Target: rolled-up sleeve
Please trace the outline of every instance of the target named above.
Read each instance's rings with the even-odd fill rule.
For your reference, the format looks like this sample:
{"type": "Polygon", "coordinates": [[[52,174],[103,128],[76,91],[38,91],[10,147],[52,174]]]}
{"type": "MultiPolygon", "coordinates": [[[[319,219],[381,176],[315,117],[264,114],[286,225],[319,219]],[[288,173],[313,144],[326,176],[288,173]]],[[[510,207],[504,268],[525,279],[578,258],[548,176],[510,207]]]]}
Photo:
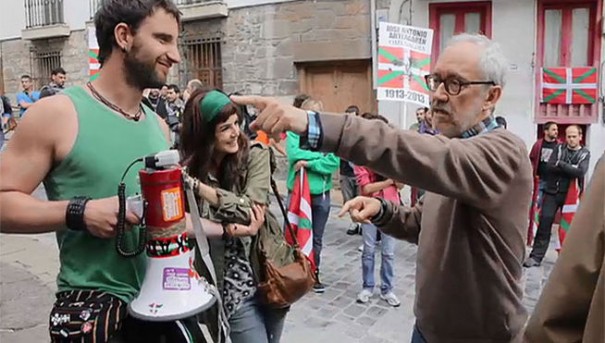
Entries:
{"type": "Polygon", "coordinates": [[[233,192],[218,188],[217,192],[219,200],[218,206],[210,208],[210,219],[216,221],[242,224],[247,225],[250,223],[250,212],[252,205],[256,204],[269,205],[270,182],[271,178],[270,153],[266,147],[258,148],[251,148],[249,158],[248,167],[245,184],[240,195],[233,192]]]}

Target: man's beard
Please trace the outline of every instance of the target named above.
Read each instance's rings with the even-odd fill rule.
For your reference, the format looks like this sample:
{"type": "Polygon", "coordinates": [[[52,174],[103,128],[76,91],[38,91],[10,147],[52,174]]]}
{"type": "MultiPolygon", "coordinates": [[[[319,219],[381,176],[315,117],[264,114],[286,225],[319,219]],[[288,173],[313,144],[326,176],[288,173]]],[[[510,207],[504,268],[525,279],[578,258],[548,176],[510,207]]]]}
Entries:
{"type": "Polygon", "coordinates": [[[161,80],[156,71],[154,62],[149,63],[135,58],[139,49],[135,44],[131,50],[127,52],[124,61],[124,71],[126,78],[126,82],[130,85],[136,87],[142,91],[147,88],[158,88],[163,86],[165,80],[161,80]]]}

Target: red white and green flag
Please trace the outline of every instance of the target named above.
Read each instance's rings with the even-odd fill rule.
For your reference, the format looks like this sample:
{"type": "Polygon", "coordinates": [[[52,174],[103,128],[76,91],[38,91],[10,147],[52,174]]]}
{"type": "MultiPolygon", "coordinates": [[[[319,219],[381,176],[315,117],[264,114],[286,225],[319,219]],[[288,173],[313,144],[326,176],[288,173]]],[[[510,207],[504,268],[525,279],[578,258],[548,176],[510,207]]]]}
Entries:
{"type": "Polygon", "coordinates": [[[565,202],[562,208],[561,214],[561,218],[558,232],[559,236],[559,240],[557,250],[560,250],[563,245],[565,239],[570,227],[580,202],[580,191],[578,181],[578,179],[573,179],[570,184],[566,197],[565,202]]]}
{"type": "MultiPolygon", "coordinates": [[[[309,259],[314,270],[316,270],[313,251],[313,238],[312,221],[311,196],[308,178],[305,172],[305,168],[301,168],[296,177],[288,208],[288,219],[296,236],[299,245],[302,251],[309,259]]],[[[286,240],[291,246],[295,243],[290,233],[290,229],[286,228],[285,233],[286,240]]]]}
{"type": "Polygon", "coordinates": [[[429,90],[423,76],[430,73],[431,55],[400,47],[391,47],[385,46],[379,48],[378,55],[379,59],[378,76],[378,86],[389,88],[401,88],[410,89],[419,92],[427,93],[429,90]]]}
{"type": "Polygon", "coordinates": [[[425,106],[430,106],[430,93],[424,81],[424,76],[430,73],[431,55],[433,31],[431,29],[381,22],[379,28],[378,56],[376,66],[377,79],[376,83],[378,100],[398,101],[409,102],[425,106]]]}
{"type": "Polygon", "coordinates": [[[572,68],[558,67],[556,68],[542,68],[542,87],[541,102],[551,104],[592,104],[596,102],[597,96],[597,67],[576,67],[572,68]]]}
{"type": "Polygon", "coordinates": [[[88,33],[88,54],[89,76],[92,81],[98,77],[98,73],[100,69],[100,64],[98,58],[99,52],[99,48],[96,36],[96,32],[94,28],[89,28],[88,33]]]}

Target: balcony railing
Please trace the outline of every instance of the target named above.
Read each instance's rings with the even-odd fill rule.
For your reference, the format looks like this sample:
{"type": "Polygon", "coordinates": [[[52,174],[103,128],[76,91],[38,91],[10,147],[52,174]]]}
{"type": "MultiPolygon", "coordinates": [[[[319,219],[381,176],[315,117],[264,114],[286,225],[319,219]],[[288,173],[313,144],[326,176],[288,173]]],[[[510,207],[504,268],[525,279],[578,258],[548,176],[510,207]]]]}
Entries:
{"type": "Polygon", "coordinates": [[[215,2],[218,0],[176,0],[175,3],[180,6],[181,5],[189,5],[200,4],[210,2],[215,2]]]}
{"type": "Polygon", "coordinates": [[[90,18],[90,19],[94,19],[94,17],[100,5],[102,0],[89,0],[90,18]]]}
{"type": "Polygon", "coordinates": [[[184,22],[196,20],[201,20],[213,18],[228,17],[228,6],[224,0],[176,0],[176,3],[181,11],[182,15],[180,19],[184,22]]]}
{"type": "Polygon", "coordinates": [[[31,28],[65,23],[64,18],[64,0],[25,0],[26,24],[26,28],[31,28]]]}
{"type": "MultiPolygon", "coordinates": [[[[206,3],[211,2],[215,2],[218,0],[176,0],[175,2],[178,6],[187,5],[192,5],[206,3]]],[[[102,0],[89,0],[90,18],[90,19],[94,19],[94,17],[100,5],[102,0]]]]}

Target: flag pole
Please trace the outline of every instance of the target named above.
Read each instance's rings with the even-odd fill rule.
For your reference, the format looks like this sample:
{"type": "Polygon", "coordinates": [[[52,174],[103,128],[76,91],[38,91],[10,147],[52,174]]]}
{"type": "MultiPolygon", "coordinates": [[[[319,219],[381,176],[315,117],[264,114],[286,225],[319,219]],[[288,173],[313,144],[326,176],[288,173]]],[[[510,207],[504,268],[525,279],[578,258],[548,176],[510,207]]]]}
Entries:
{"type": "Polygon", "coordinates": [[[403,109],[400,108],[400,122],[402,126],[402,129],[407,129],[407,104],[404,102],[400,102],[400,106],[403,106],[403,109]]]}

